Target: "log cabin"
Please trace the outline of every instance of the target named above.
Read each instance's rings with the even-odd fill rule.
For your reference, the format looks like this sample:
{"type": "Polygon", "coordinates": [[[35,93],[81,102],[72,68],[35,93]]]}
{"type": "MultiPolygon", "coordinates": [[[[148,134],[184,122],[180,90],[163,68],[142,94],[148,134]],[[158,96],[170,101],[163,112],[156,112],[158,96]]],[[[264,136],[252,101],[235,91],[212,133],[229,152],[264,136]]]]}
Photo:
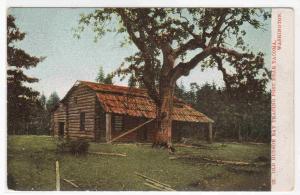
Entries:
{"type": "MultiPolygon", "coordinates": [[[[91,141],[102,142],[109,142],[120,135],[125,133],[126,135],[121,137],[117,142],[152,142],[154,139],[154,134],[156,123],[156,106],[149,96],[145,89],[95,83],[86,81],[77,81],[51,113],[51,131],[54,136],[65,137],[72,139],[87,139],[91,141]],[[137,130],[127,134],[126,132],[140,126],[137,130]]],[[[212,125],[214,121],[201,112],[197,111],[180,99],[175,97],[172,118],[172,140],[178,140],[183,137],[194,136],[198,134],[204,135],[210,143],[212,140],[212,125]]]]}

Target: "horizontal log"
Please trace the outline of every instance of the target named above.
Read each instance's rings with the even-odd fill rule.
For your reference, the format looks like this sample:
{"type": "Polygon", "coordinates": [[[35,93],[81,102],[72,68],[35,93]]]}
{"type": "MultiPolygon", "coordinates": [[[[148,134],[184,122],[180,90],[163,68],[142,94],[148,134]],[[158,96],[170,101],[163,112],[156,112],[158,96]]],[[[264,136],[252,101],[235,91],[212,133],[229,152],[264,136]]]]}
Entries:
{"type": "Polygon", "coordinates": [[[88,135],[69,135],[70,138],[74,137],[75,138],[94,138],[94,136],[88,135]]]}
{"type": "Polygon", "coordinates": [[[81,130],[78,128],[72,128],[70,129],[69,127],[68,131],[71,132],[84,132],[82,133],[87,132],[87,133],[90,132],[94,132],[93,128],[87,128],[89,129],[86,128],[85,130],[81,130]]]}
{"type": "Polygon", "coordinates": [[[80,131],[82,130],[71,128],[73,129],[69,129],[68,132],[73,133],[71,132],[76,132],[87,133],[91,133],[95,132],[92,130],[88,130],[80,131]]]}
{"type": "Polygon", "coordinates": [[[76,118],[80,116],[80,113],[85,112],[85,114],[87,118],[90,117],[94,117],[95,115],[95,113],[91,110],[74,110],[70,112],[69,112],[68,116],[70,117],[74,117],[75,116],[76,118]]]}
{"type": "Polygon", "coordinates": [[[83,134],[68,134],[70,138],[71,137],[85,137],[94,138],[94,134],[87,134],[89,135],[83,134]]]}
{"type": "MultiPolygon", "coordinates": [[[[81,131],[79,127],[78,128],[74,127],[69,127],[68,131],[70,132],[73,131],[79,131],[77,132],[82,131],[83,133],[82,129],[81,131]]],[[[84,131],[85,131],[89,132],[90,131],[94,131],[94,128],[89,127],[89,128],[86,127],[84,131]]]]}
{"type": "Polygon", "coordinates": [[[82,112],[87,112],[88,114],[88,112],[96,114],[95,113],[95,112],[93,108],[88,106],[83,106],[81,107],[77,107],[71,108],[69,109],[69,113],[67,114],[82,112]]]}
{"type": "MultiPolygon", "coordinates": [[[[80,123],[79,122],[71,121],[67,124],[69,124],[69,126],[76,127],[80,127],[80,123]]],[[[86,127],[94,127],[95,125],[95,123],[91,121],[90,122],[86,121],[84,125],[86,127]]]]}
{"type": "Polygon", "coordinates": [[[91,91],[86,89],[80,88],[82,89],[79,88],[75,90],[74,90],[71,96],[74,96],[82,94],[93,94],[93,91],[91,91]]]}
{"type": "Polygon", "coordinates": [[[87,99],[77,100],[77,103],[73,102],[75,101],[69,102],[68,106],[69,104],[69,108],[71,106],[79,105],[83,105],[90,104],[95,106],[96,102],[96,100],[95,99],[91,99],[85,98],[87,99]]]}
{"type": "Polygon", "coordinates": [[[61,119],[61,118],[65,119],[66,117],[66,115],[56,115],[58,116],[54,116],[53,119],[61,119]]]}
{"type": "Polygon", "coordinates": [[[128,155],[125,153],[113,153],[99,152],[87,152],[90,154],[102,155],[115,156],[120,156],[125,157],[128,155]]]}
{"type": "MultiPolygon", "coordinates": [[[[79,124],[73,123],[69,123],[69,129],[76,128],[80,128],[80,124],[78,123],[79,124]]],[[[85,128],[93,128],[96,126],[92,123],[88,124],[85,124],[85,128]]]]}
{"type": "MultiPolygon", "coordinates": [[[[69,123],[76,123],[80,124],[80,118],[76,119],[77,118],[71,118],[73,119],[69,119],[69,123]]],[[[85,118],[85,123],[95,123],[95,122],[94,118],[85,118]]]]}

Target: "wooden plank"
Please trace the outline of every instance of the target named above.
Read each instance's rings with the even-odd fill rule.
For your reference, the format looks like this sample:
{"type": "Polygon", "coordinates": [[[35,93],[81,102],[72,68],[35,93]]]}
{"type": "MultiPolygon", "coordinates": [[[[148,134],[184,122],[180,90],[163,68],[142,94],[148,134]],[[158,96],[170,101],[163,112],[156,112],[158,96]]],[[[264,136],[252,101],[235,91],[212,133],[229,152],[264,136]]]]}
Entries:
{"type": "Polygon", "coordinates": [[[125,157],[128,155],[125,153],[112,153],[98,152],[88,152],[90,154],[103,155],[116,156],[120,156],[125,157]]]}
{"type": "Polygon", "coordinates": [[[77,188],[78,188],[80,187],[71,181],[66,179],[63,179],[64,181],[77,188]]]}
{"type": "Polygon", "coordinates": [[[109,143],[111,143],[111,137],[112,121],[112,117],[111,113],[106,113],[106,141],[109,143]]]}
{"type": "Polygon", "coordinates": [[[155,119],[151,119],[132,129],[125,132],[109,141],[108,143],[110,143],[119,139],[126,135],[135,131],[147,124],[156,119],[154,118],[155,119]]]}
{"type": "Polygon", "coordinates": [[[59,163],[60,162],[56,161],[56,190],[59,191],[60,191],[60,178],[59,167],[59,163]]]}
{"type": "Polygon", "coordinates": [[[164,190],[171,191],[175,191],[175,190],[169,187],[167,187],[157,182],[155,182],[149,179],[146,179],[146,181],[153,185],[154,185],[163,189],[164,190]]]}
{"type": "Polygon", "coordinates": [[[135,174],[145,179],[152,180],[152,181],[157,183],[166,187],[171,188],[171,186],[167,184],[165,184],[154,179],[148,177],[140,173],[136,172],[134,172],[135,174]]]}

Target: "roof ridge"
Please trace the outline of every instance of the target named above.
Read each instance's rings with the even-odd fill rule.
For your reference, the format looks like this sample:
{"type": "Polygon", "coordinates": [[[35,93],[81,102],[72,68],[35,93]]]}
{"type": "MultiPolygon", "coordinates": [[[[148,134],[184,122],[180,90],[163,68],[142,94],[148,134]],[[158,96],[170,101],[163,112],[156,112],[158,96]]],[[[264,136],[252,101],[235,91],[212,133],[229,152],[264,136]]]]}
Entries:
{"type": "Polygon", "coordinates": [[[147,89],[134,87],[123,86],[119,85],[111,84],[105,84],[94,82],[88,81],[78,80],[78,82],[85,83],[96,84],[94,85],[108,86],[117,87],[127,89],[133,89],[142,91],[147,92],[147,89]]]}

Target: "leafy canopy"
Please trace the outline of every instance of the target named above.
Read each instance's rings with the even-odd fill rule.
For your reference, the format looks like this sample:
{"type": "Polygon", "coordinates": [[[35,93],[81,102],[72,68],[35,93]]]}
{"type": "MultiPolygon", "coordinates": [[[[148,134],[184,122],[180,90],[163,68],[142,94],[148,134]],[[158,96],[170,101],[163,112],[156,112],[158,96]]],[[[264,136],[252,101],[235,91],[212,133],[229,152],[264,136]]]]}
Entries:
{"type": "Polygon", "coordinates": [[[256,29],[264,28],[264,21],[271,17],[270,13],[267,9],[249,8],[224,8],[220,9],[208,8],[103,8],[86,15],[82,15],[79,24],[78,33],[84,30],[84,26],[91,25],[96,35],[96,38],[100,38],[108,32],[113,32],[124,34],[124,40],[120,45],[133,44],[137,47],[138,52],[126,58],[124,63],[120,67],[116,73],[120,75],[124,75],[131,74],[135,80],[143,82],[148,89],[149,94],[155,101],[159,94],[159,90],[157,90],[162,83],[167,83],[174,88],[176,82],[180,77],[189,75],[190,70],[200,64],[202,69],[216,67],[222,72],[224,81],[227,88],[236,87],[250,82],[250,85],[264,87],[268,79],[264,65],[264,55],[262,52],[254,53],[247,47],[244,38],[247,33],[241,26],[247,23],[256,29]],[[233,73],[229,73],[228,69],[232,70],[233,73]]]}

